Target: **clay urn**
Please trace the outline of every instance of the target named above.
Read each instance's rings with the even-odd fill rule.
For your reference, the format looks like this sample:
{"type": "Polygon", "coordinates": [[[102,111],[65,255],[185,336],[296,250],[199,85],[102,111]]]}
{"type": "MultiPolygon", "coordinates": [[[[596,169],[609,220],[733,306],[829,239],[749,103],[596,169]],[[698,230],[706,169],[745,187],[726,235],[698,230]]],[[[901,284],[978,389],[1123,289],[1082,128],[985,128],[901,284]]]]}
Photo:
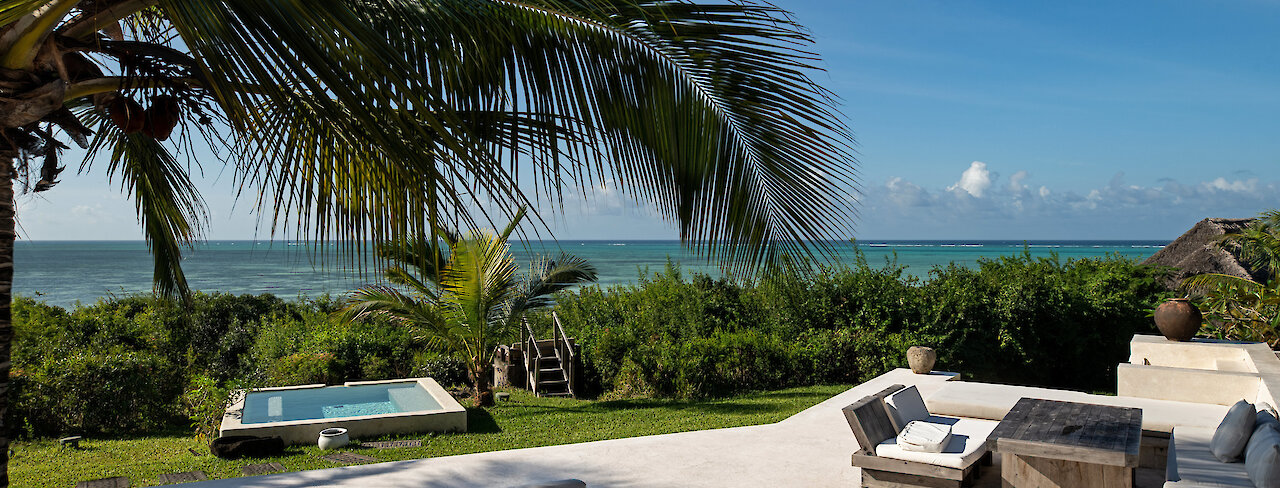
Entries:
{"type": "Polygon", "coordinates": [[[323,450],[327,450],[339,448],[347,445],[350,441],[348,430],[344,428],[339,428],[335,427],[322,430],[319,434],[318,441],[318,447],[323,450]]]}
{"type": "Polygon", "coordinates": [[[931,372],[936,360],[936,353],[931,347],[917,346],[912,346],[907,351],[907,357],[910,368],[915,374],[927,374],[931,372]]]}
{"type": "Polygon", "coordinates": [[[1158,329],[1167,339],[1175,341],[1190,341],[1200,329],[1202,322],[1202,313],[1186,298],[1172,298],[1158,306],[1154,313],[1154,319],[1158,329]]]}

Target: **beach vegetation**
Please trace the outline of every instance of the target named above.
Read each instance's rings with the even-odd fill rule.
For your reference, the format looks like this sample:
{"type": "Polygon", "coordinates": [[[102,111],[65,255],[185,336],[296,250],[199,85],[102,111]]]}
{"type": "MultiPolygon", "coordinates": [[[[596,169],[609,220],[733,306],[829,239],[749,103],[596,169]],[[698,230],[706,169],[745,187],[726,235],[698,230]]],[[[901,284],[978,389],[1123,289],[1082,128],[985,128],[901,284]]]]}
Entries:
{"type": "Polygon", "coordinates": [[[650,396],[692,398],[724,395],[743,390],[780,388],[784,385],[861,382],[905,364],[905,350],[912,345],[932,346],[939,352],[937,368],[961,372],[973,379],[1096,391],[1114,388],[1116,364],[1125,360],[1131,335],[1155,331],[1146,310],[1170,294],[1159,284],[1160,271],[1120,258],[1062,260],[1021,255],[981,261],[975,270],[957,265],[935,267],[926,280],[909,277],[898,265],[871,266],[862,259],[848,265],[814,270],[783,269],[755,281],[742,282],[699,275],[685,276],[676,265],[642,277],[633,285],[582,288],[558,295],[556,311],[582,348],[584,383],[606,397],[650,396]]]}
{"type": "Polygon", "coordinates": [[[353,292],[335,318],[341,321],[380,319],[406,328],[433,350],[447,352],[465,363],[477,406],[492,406],[492,352],[500,340],[516,334],[525,313],[551,306],[551,296],[557,292],[594,281],[597,275],[596,268],[583,259],[566,253],[554,257],[544,256],[535,258],[525,275],[518,274],[518,266],[510,248],[509,239],[525,214],[522,208],[502,231],[437,232],[437,237],[430,240],[379,246],[378,251],[384,259],[398,264],[384,269],[384,277],[392,285],[370,285],[353,292]]]}
{"type": "Polygon", "coordinates": [[[1237,233],[1223,234],[1214,244],[1238,257],[1242,264],[1254,274],[1254,279],[1219,273],[1206,273],[1190,277],[1183,281],[1182,286],[1196,298],[1197,306],[1204,312],[1205,318],[1200,334],[1222,339],[1268,343],[1273,349],[1280,349],[1280,210],[1273,209],[1264,212],[1237,233]]]}
{"type": "MultiPolygon", "coordinates": [[[[675,266],[644,275],[635,285],[587,286],[554,294],[554,308],[582,351],[580,395],[608,398],[709,398],[804,385],[856,383],[905,364],[905,348],[916,344],[934,347],[939,353],[938,369],[960,371],[975,379],[1097,391],[1114,388],[1115,364],[1126,358],[1127,342],[1134,333],[1155,333],[1145,311],[1169,296],[1158,281],[1162,272],[1120,258],[1069,260],[1019,256],[985,261],[976,270],[958,266],[936,267],[928,278],[913,278],[892,262],[874,266],[863,261],[813,270],[787,267],[751,283],[687,273],[675,266]]],[[[418,332],[386,317],[372,315],[356,321],[332,320],[344,302],[326,297],[286,301],[276,297],[195,293],[188,304],[149,296],[111,298],[68,310],[20,296],[15,302],[14,407],[6,420],[23,439],[86,434],[137,435],[188,428],[208,435],[217,429],[231,389],[428,376],[454,389],[470,383],[471,366],[451,352],[424,348],[418,332]],[[91,389],[100,374],[116,374],[115,392],[91,389]],[[129,412],[121,418],[107,418],[105,412],[129,412]],[[228,331],[221,334],[191,334],[195,330],[228,331]]],[[[530,313],[530,323],[540,335],[550,323],[545,311],[530,313]]],[[[489,338],[494,344],[518,342],[518,331],[507,329],[489,338]]]]}

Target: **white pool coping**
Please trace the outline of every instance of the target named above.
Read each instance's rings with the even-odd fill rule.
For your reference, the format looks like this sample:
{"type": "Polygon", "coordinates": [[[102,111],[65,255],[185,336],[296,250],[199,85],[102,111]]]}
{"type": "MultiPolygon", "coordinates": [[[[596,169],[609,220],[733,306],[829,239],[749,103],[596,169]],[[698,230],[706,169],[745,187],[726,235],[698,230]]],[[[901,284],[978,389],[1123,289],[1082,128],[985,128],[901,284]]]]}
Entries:
{"type": "MultiPolygon", "coordinates": [[[[352,439],[369,438],[390,434],[424,432],[467,432],[467,411],[442,387],[433,378],[407,378],[391,380],[346,382],[342,387],[400,383],[415,383],[427,392],[442,408],[438,409],[360,416],[283,421],[259,423],[243,423],[242,419],[246,396],[246,390],[237,390],[232,393],[234,400],[225,413],[220,430],[220,436],[236,435],[281,436],[287,445],[312,444],[316,443],[320,431],[332,427],[346,428],[352,439]]],[[[252,393],[275,391],[329,388],[323,384],[304,385],[253,389],[252,393]]]]}

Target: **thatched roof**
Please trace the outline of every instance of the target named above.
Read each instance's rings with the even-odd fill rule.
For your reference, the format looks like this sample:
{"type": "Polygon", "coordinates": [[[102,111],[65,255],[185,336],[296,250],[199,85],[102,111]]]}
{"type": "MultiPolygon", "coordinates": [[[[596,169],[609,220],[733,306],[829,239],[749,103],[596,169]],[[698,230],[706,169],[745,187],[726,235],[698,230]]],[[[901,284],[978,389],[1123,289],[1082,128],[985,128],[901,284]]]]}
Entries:
{"type": "Polygon", "coordinates": [[[1251,218],[1239,219],[1209,218],[1199,222],[1188,231],[1146,260],[1143,264],[1168,266],[1178,269],[1165,284],[1171,289],[1176,288],[1183,279],[1195,275],[1207,273],[1218,273],[1251,279],[1261,278],[1242,265],[1235,255],[1219,247],[1216,242],[1217,237],[1229,233],[1237,233],[1252,221],[1251,218]]]}

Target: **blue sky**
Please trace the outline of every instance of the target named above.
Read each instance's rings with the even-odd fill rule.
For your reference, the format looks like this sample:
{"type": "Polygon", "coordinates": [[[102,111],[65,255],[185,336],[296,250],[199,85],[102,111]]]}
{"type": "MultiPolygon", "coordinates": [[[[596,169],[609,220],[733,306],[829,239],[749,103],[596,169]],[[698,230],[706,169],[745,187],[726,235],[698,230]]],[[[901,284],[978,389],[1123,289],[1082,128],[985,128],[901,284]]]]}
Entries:
{"type": "MultiPolygon", "coordinates": [[[[814,77],[842,98],[844,115],[857,135],[863,192],[857,239],[1172,239],[1204,217],[1245,217],[1280,204],[1280,2],[1261,0],[1114,2],[1039,2],[776,0],[813,31],[825,71],[814,77]]],[[[26,239],[141,239],[131,203],[96,170],[84,175],[65,175],[61,185],[40,197],[19,196],[21,231],[26,239]]],[[[602,188],[590,202],[571,201],[564,212],[546,216],[560,239],[673,239],[677,233],[644,205],[602,188]]],[[[212,212],[209,239],[264,238],[249,196],[236,205],[230,175],[210,162],[200,186],[212,212]]]]}

